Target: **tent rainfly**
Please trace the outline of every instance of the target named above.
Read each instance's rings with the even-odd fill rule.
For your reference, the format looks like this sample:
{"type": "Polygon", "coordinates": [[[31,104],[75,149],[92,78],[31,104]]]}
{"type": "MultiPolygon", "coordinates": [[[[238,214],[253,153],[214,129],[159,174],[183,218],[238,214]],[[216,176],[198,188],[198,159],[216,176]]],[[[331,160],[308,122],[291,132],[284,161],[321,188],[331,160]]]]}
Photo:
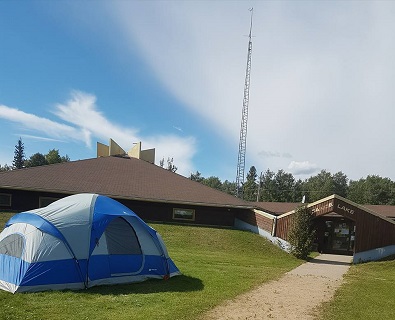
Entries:
{"type": "Polygon", "coordinates": [[[13,293],[38,291],[87,288],[98,285],[138,282],[153,278],[167,278],[181,274],[169,256],[161,236],[132,211],[113,199],[98,194],[77,194],[59,200],[46,207],[16,214],[6,223],[6,227],[0,234],[0,288],[13,293]]]}

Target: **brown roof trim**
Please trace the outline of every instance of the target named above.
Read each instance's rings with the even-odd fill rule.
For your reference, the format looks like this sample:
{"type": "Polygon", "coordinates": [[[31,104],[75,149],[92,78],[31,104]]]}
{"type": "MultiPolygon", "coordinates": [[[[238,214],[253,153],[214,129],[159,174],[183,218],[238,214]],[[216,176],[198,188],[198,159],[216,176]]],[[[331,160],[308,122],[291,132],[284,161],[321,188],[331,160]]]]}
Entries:
{"type": "MultiPolygon", "coordinates": [[[[389,218],[374,211],[370,209],[365,206],[360,205],[352,201],[335,194],[333,195],[332,195],[314,202],[307,205],[308,208],[312,207],[329,200],[334,199],[338,199],[351,205],[358,208],[359,209],[373,215],[377,217],[393,224],[395,224],[395,221],[394,221],[389,218]]],[[[283,214],[279,216],[278,217],[278,218],[282,218],[294,213],[296,211],[294,210],[291,211],[283,214]]]]}

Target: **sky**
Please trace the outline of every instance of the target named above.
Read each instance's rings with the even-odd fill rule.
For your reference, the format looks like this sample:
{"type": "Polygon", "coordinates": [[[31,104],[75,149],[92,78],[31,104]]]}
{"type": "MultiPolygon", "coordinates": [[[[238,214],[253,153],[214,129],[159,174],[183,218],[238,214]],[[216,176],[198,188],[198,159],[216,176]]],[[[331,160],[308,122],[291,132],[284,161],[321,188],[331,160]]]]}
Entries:
{"type": "Polygon", "coordinates": [[[156,148],[156,165],[162,159],[172,158],[179,174],[187,176],[198,171],[205,177],[215,176],[223,180],[235,181],[246,68],[250,17],[249,8],[253,7],[252,54],[245,174],[253,164],[259,172],[284,170],[303,180],[324,170],[334,173],[341,171],[354,181],[372,174],[395,180],[395,144],[394,139],[395,99],[395,1],[82,1],[4,1],[0,3],[0,164],[11,164],[18,139],[22,138],[27,158],[37,152],[45,154],[52,148],[74,160],[96,158],[96,142],[108,144],[110,137],[127,151],[136,143],[141,141],[143,149],[156,148]]]}

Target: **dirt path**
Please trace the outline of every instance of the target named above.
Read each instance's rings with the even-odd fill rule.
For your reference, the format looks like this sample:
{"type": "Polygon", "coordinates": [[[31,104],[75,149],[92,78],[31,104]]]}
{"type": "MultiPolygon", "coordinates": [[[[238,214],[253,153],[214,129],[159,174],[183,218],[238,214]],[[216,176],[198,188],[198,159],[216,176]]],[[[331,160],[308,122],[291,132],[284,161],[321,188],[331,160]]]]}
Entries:
{"type": "Polygon", "coordinates": [[[343,275],[348,269],[350,265],[351,256],[344,256],[323,254],[312,260],[302,265],[287,273],[278,280],[267,283],[248,293],[241,295],[234,299],[226,302],[210,311],[204,315],[203,320],[222,319],[220,320],[231,319],[314,319],[314,309],[323,302],[331,299],[336,289],[341,285],[343,275]]]}

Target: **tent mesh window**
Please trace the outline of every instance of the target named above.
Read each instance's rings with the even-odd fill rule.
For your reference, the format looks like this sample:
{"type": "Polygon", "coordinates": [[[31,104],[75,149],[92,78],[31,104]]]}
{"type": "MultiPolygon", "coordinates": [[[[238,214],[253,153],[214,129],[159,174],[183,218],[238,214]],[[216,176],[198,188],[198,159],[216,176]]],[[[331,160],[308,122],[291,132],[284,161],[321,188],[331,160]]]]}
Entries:
{"type": "Polygon", "coordinates": [[[25,241],[24,237],[19,234],[11,234],[3,239],[0,243],[0,254],[8,255],[13,257],[20,258],[22,255],[25,245],[25,241]]]}
{"type": "Polygon", "coordinates": [[[141,247],[134,229],[129,223],[122,218],[116,218],[106,227],[105,234],[107,243],[108,253],[111,255],[121,255],[142,254],[141,247]]]}

